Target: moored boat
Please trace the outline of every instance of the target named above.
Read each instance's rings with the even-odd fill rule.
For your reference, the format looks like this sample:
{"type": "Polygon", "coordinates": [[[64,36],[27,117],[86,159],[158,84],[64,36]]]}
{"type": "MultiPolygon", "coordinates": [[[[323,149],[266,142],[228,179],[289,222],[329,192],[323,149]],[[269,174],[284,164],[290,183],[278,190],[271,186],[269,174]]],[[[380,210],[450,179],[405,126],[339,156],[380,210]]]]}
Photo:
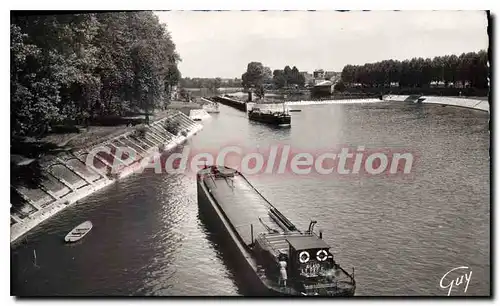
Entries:
{"type": "Polygon", "coordinates": [[[353,273],[349,274],[336,262],[328,244],[314,232],[315,221],[311,221],[308,229],[304,231],[300,230],[260,194],[241,173],[234,169],[221,166],[208,166],[197,173],[198,202],[200,213],[206,215],[206,219],[217,225],[218,230],[228,238],[233,249],[231,256],[239,262],[238,266],[242,268],[246,283],[259,295],[312,296],[354,296],[356,284],[353,273]]]}
{"type": "Polygon", "coordinates": [[[248,118],[251,120],[257,121],[269,124],[278,125],[291,125],[291,116],[287,112],[283,111],[273,111],[269,110],[265,111],[255,107],[248,112],[248,118]]]}
{"type": "Polygon", "coordinates": [[[73,229],[66,235],[65,240],[67,242],[75,242],[80,240],[81,239],[92,229],[93,225],[90,221],[85,221],[73,229]]]}

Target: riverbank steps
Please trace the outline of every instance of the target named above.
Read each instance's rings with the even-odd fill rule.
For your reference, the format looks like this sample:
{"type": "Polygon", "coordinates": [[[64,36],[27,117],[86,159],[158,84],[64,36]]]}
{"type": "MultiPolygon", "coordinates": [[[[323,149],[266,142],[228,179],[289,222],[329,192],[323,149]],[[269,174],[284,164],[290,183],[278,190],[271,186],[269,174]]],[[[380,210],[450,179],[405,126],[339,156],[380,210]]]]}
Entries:
{"type": "Polygon", "coordinates": [[[142,169],[141,161],[156,152],[171,150],[191,137],[203,128],[202,124],[197,123],[181,112],[172,110],[172,113],[163,118],[148,125],[142,126],[133,131],[127,132],[92,147],[72,152],[64,152],[52,157],[39,161],[42,171],[41,182],[37,188],[32,188],[25,186],[11,186],[11,191],[18,195],[20,202],[11,204],[11,243],[13,243],[37,225],[53,216],[75,202],[111,184],[116,181],[142,169]],[[136,158],[123,158],[122,152],[115,156],[118,147],[126,147],[134,151],[136,158]],[[87,165],[87,157],[89,153],[101,147],[109,149],[109,153],[99,152],[93,157],[93,164],[87,165]],[[111,174],[113,163],[118,163],[118,170],[111,174]]]}
{"type": "Polygon", "coordinates": [[[426,103],[446,105],[461,107],[471,108],[475,109],[489,112],[489,101],[485,100],[470,98],[451,97],[431,96],[409,95],[387,95],[383,97],[384,102],[385,101],[412,102],[417,103],[420,99],[421,103],[426,103]]]}

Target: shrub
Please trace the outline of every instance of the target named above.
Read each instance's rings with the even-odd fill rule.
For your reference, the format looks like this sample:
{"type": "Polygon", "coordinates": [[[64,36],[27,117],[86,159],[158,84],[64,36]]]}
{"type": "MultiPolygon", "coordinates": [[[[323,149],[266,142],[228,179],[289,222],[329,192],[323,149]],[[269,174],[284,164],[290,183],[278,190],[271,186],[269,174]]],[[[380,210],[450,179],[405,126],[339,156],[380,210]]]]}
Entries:
{"type": "Polygon", "coordinates": [[[346,87],[344,83],[342,81],[338,81],[334,86],[334,91],[342,92],[345,91],[346,87]]]}
{"type": "Polygon", "coordinates": [[[145,127],[147,126],[140,126],[136,128],[136,134],[138,137],[145,138],[147,130],[149,130],[145,127]]]}
{"type": "Polygon", "coordinates": [[[179,122],[175,121],[167,121],[169,120],[165,121],[165,125],[164,126],[167,131],[174,135],[178,135],[180,126],[179,122]]]}

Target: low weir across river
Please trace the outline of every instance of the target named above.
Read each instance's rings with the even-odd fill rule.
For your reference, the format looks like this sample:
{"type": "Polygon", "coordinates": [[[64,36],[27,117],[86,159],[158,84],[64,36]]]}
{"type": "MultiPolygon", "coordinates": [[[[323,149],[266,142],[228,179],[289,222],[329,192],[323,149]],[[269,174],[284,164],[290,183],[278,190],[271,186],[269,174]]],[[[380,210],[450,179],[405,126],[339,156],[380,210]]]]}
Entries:
{"type": "Polygon", "coordinates": [[[256,104],[263,108],[280,110],[278,109],[283,108],[280,104],[284,104],[287,107],[293,106],[310,105],[339,104],[354,104],[379,103],[392,101],[416,103],[428,103],[446,105],[476,109],[485,111],[489,111],[489,104],[488,100],[482,100],[471,98],[449,97],[426,96],[416,95],[385,95],[382,99],[372,98],[340,99],[330,100],[326,99],[318,100],[310,100],[288,101],[284,100],[282,103],[243,102],[245,101],[223,96],[212,97],[211,99],[222,104],[230,106],[242,111],[247,111],[256,104]]]}

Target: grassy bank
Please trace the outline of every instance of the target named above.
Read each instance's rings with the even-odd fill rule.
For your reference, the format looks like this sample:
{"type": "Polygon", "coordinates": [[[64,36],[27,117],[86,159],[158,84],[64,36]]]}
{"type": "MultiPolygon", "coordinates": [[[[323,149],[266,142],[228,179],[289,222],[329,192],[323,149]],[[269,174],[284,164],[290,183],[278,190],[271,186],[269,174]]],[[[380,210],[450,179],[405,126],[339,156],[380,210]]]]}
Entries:
{"type": "MultiPolygon", "coordinates": [[[[99,124],[91,123],[87,126],[72,126],[62,131],[58,131],[50,132],[39,137],[12,138],[11,142],[11,154],[22,156],[26,158],[36,158],[47,155],[53,155],[63,151],[77,150],[89,147],[107,140],[121,134],[137,128],[136,122],[144,122],[144,115],[134,117],[129,120],[125,117],[114,117],[106,123],[103,119],[99,124]],[[134,122],[133,125],[127,122],[134,122]]],[[[200,103],[190,103],[178,101],[172,101],[168,106],[166,110],[158,110],[150,115],[150,122],[163,118],[169,114],[173,110],[180,111],[189,116],[190,109],[201,109],[200,103]]]]}

